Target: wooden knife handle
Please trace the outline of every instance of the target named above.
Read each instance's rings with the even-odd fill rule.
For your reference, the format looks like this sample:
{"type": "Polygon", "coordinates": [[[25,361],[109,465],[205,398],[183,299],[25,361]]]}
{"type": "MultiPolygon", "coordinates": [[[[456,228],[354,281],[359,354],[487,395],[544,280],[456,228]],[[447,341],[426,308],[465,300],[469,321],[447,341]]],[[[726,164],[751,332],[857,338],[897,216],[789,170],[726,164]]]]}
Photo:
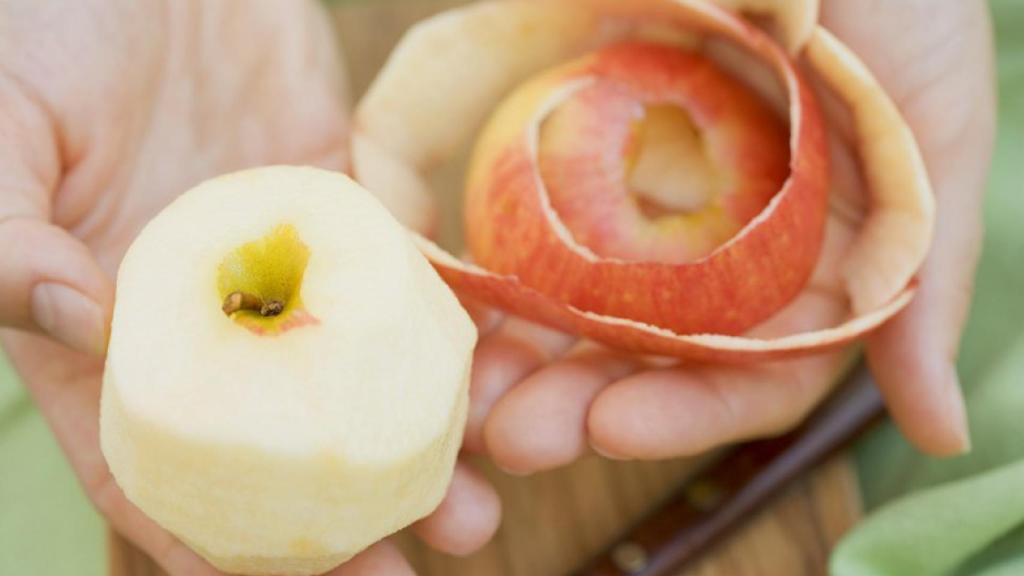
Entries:
{"type": "Polygon", "coordinates": [[[747,517],[769,501],[793,480],[847,445],[874,422],[883,412],[882,400],[865,365],[861,364],[851,372],[834,395],[800,427],[780,437],[747,443],[737,447],[684,483],[665,504],[624,534],[584,568],[574,573],[578,576],[664,576],[685,566],[747,517]]]}

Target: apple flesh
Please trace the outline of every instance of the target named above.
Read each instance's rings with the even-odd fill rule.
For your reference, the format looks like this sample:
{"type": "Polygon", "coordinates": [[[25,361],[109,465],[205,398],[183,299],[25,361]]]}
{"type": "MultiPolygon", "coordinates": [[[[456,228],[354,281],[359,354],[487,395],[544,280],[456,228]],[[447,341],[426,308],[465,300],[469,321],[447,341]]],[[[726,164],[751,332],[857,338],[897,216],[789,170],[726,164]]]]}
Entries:
{"type": "Polygon", "coordinates": [[[374,542],[428,514],[440,503],[450,481],[466,416],[468,379],[476,332],[469,317],[402,228],[373,196],[343,175],[308,168],[274,167],[246,171],[211,180],[182,195],[148,224],[130,248],[121,266],[101,404],[101,445],[113,475],[131,502],[219,568],[230,573],[295,575],[321,573],[341,563],[374,542]]]}

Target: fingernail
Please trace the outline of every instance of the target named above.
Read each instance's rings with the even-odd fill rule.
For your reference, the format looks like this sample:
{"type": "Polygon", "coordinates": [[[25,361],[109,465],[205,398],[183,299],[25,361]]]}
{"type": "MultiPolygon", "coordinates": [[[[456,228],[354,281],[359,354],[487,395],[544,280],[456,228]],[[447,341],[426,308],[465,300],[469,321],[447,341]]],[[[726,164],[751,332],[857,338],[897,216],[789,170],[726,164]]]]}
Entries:
{"type": "Polygon", "coordinates": [[[31,310],[33,318],[38,327],[57,340],[77,350],[102,355],[106,342],[106,332],[103,311],[97,303],[76,290],[65,285],[45,281],[35,286],[31,295],[31,310]]]}
{"type": "Polygon", "coordinates": [[[515,477],[523,477],[531,475],[534,471],[523,469],[516,469],[508,466],[497,461],[494,461],[494,465],[500,470],[507,475],[515,477]]]}
{"type": "Polygon", "coordinates": [[[971,452],[971,441],[967,413],[959,378],[954,367],[951,366],[951,376],[948,381],[951,389],[946,397],[950,399],[947,403],[948,418],[954,429],[957,437],[957,455],[962,455],[971,452]]]}
{"type": "Polygon", "coordinates": [[[628,461],[633,459],[623,455],[615,454],[606,450],[591,442],[590,446],[594,452],[603,457],[610,460],[621,461],[628,461]]]}

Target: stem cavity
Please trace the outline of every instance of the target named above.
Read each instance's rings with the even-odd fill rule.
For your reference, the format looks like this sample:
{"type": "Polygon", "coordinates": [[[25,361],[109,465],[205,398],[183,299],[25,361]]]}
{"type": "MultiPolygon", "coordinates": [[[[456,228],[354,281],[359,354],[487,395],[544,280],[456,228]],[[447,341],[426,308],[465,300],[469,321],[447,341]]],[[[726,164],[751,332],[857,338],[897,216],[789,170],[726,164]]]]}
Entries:
{"type": "Polygon", "coordinates": [[[258,296],[248,293],[240,291],[236,291],[229,294],[224,300],[221,308],[226,315],[230,316],[236,312],[243,310],[258,312],[262,317],[271,317],[279,315],[284,310],[284,303],[279,300],[273,300],[265,301],[258,296]]]}

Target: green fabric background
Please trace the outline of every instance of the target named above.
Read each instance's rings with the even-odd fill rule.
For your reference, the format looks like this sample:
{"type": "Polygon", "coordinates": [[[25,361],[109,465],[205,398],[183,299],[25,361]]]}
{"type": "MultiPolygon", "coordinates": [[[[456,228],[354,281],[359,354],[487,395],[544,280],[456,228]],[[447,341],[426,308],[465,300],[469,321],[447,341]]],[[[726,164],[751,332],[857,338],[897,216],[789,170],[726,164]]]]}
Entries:
{"type": "MultiPolygon", "coordinates": [[[[889,425],[864,442],[858,454],[866,503],[872,508],[888,501],[839,546],[831,567],[836,576],[911,576],[947,573],[997,575],[1024,574],[1024,297],[1024,187],[1019,182],[1024,161],[1024,3],[1019,0],[993,0],[999,53],[1000,131],[986,209],[987,233],[975,298],[960,365],[961,378],[967,390],[974,449],[969,456],[947,461],[930,460],[914,452],[889,425]]],[[[106,569],[103,523],[84,497],[51,434],[5,362],[0,357],[0,574],[102,576],[106,569]]]]}
{"type": "Polygon", "coordinates": [[[0,575],[65,576],[102,576],[106,571],[104,532],[103,523],[86,498],[51,433],[3,358],[0,356],[0,575]]]}

